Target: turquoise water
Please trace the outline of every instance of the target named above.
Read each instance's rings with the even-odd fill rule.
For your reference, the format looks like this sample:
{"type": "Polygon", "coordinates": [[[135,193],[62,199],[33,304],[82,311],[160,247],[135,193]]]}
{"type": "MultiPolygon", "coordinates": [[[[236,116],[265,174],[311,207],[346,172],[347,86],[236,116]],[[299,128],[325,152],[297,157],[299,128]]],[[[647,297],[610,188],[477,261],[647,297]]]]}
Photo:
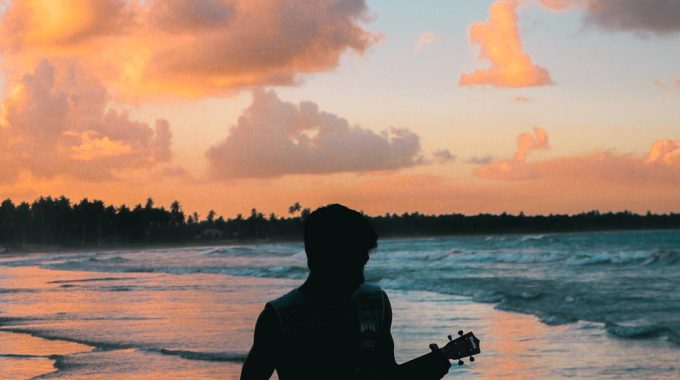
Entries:
{"type": "MultiPolygon", "coordinates": [[[[480,378],[622,378],[679,378],[680,352],[680,231],[642,231],[531,235],[498,235],[381,241],[366,268],[367,281],[381,284],[393,298],[398,359],[405,360],[427,351],[427,343],[440,341],[451,330],[462,328],[478,331],[487,350],[474,365],[451,373],[480,378]]],[[[305,257],[301,244],[261,244],[255,245],[38,254],[0,258],[0,342],[9,342],[0,347],[0,372],[25,374],[32,363],[53,363],[49,377],[82,378],[183,378],[234,378],[249,347],[254,321],[264,302],[299,284],[306,275],[305,257]],[[50,339],[52,352],[45,352],[44,338],[50,339]]]]}

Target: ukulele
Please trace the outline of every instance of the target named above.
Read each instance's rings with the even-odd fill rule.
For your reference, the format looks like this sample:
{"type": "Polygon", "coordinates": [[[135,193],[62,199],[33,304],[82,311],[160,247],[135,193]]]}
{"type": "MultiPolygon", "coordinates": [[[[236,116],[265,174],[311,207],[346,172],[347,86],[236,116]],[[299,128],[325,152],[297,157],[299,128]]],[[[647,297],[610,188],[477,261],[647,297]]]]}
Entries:
{"type": "Polygon", "coordinates": [[[430,347],[433,350],[439,350],[449,359],[458,360],[458,365],[464,365],[462,358],[469,357],[470,362],[472,362],[476,359],[471,355],[475,355],[481,353],[480,346],[480,340],[471,332],[464,334],[461,329],[458,333],[459,337],[453,340],[451,335],[448,336],[449,342],[444,347],[440,348],[435,344],[431,344],[430,347]]]}

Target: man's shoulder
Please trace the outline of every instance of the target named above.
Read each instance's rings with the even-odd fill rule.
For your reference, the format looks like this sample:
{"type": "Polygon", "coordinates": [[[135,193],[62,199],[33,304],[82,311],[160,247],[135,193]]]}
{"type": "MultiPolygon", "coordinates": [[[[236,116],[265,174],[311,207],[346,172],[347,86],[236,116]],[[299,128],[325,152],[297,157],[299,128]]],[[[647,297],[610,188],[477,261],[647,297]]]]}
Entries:
{"type": "Polygon", "coordinates": [[[358,291],[362,292],[383,293],[384,293],[384,290],[379,286],[375,284],[365,283],[364,283],[359,287],[358,291]]]}
{"type": "Polygon", "coordinates": [[[372,297],[378,297],[382,299],[387,298],[387,295],[383,289],[379,286],[375,284],[364,283],[359,287],[355,293],[355,296],[363,297],[367,296],[372,297]]]}
{"type": "Polygon", "coordinates": [[[300,305],[305,303],[305,298],[302,292],[297,288],[295,288],[287,293],[275,299],[268,302],[265,307],[271,307],[276,310],[293,306],[300,305]]]}

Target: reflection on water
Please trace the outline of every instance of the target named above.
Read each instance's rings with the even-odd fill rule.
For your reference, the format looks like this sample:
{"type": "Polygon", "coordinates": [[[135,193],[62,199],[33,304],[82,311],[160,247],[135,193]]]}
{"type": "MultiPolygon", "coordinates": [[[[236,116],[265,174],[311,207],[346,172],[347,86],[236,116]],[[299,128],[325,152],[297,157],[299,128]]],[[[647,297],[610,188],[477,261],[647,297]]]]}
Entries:
{"type": "Polygon", "coordinates": [[[178,275],[143,273],[103,276],[99,273],[46,270],[34,267],[0,268],[0,301],[2,305],[0,341],[0,373],[17,373],[20,379],[54,371],[53,361],[46,358],[58,354],[56,365],[60,370],[47,377],[88,378],[110,378],[113,373],[118,378],[235,378],[251,342],[252,328],[265,300],[271,298],[298,282],[285,280],[274,283],[265,279],[239,278],[208,274],[178,275]],[[37,360],[15,359],[15,355],[31,355],[37,360]],[[39,358],[44,364],[42,368],[35,365],[39,358]]]}
{"type": "Polygon", "coordinates": [[[22,380],[31,378],[54,371],[53,360],[46,358],[7,357],[5,356],[0,356],[0,373],[2,373],[2,378],[8,380],[22,380]]]}
{"type": "MultiPolygon", "coordinates": [[[[45,373],[44,378],[107,379],[237,378],[241,364],[252,341],[252,329],[264,303],[299,284],[304,275],[298,246],[264,246],[271,258],[259,251],[263,247],[235,250],[226,248],[161,250],[145,252],[122,252],[0,259],[0,373],[3,378],[27,378],[45,373]],[[293,278],[263,278],[262,274],[293,278]]],[[[470,298],[405,288],[399,276],[444,284],[448,287],[474,287],[498,280],[484,277],[492,269],[466,272],[465,277],[443,279],[454,270],[439,271],[439,260],[447,260],[452,254],[460,264],[459,253],[443,253],[437,250],[409,256],[398,251],[372,259],[368,273],[395,276],[395,281],[381,280],[390,296],[394,310],[393,332],[398,362],[403,362],[427,352],[429,343],[445,344],[447,335],[459,330],[472,331],[482,340],[482,353],[475,362],[459,367],[454,364],[448,378],[464,377],[481,379],[592,378],[623,378],[676,379],[680,373],[678,347],[663,339],[618,339],[608,335],[603,323],[583,322],[551,326],[541,323],[537,317],[496,310],[492,305],[473,302],[470,298]],[[430,278],[423,277],[429,265],[430,278]]],[[[540,296],[527,293],[522,302],[541,301],[540,296]]],[[[502,279],[509,278],[510,269],[504,269],[502,279]]],[[[507,263],[494,264],[497,271],[507,263]]],[[[521,272],[528,276],[539,276],[532,272],[521,272]]]]}
{"type": "Polygon", "coordinates": [[[453,365],[447,378],[510,379],[587,378],[609,379],[632,378],[663,379],[677,379],[680,373],[679,352],[675,345],[664,341],[634,341],[611,338],[601,324],[583,322],[557,326],[549,326],[542,323],[534,316],[501,311],[487,304],[472,303],[469,298],[456,297],[427,292],[389,291],[394,310],[393,333],[395,337],[397,360],[402,362],[426,352],[427,343],[445,344],[447,334],[455,334],[456,330],[472,331],[480,338],[482,351],[473,364],[466,359],[463,367],[453,365]]]}

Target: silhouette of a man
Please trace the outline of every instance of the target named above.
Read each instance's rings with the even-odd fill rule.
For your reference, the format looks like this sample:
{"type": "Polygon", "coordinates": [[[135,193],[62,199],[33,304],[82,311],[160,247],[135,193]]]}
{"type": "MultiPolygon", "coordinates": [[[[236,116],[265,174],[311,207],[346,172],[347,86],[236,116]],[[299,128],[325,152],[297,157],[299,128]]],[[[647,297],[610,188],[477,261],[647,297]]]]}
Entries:
{"type": "Polygon", "coordinates": [[[304,229],[305,250],[310,273],[304,284],[279,298],[266,304],[256,323],[253,345],[243,366],[241,380],[269,379],[275,369],[280,380],[329,379],[402,379],[417,380],[440,379],[449,371],[450,363],[439,350],[435,349],[430,353],[400,365],[395,362],[393,340],[391,334],[392,311],[387,295],[377,286],[364,284],[364,267],[369,259],[369,251],[377,246],[377,235],[367,219],[359,213],[339,204],[334,204],[317,209],[306,218],[304,229]]]}

